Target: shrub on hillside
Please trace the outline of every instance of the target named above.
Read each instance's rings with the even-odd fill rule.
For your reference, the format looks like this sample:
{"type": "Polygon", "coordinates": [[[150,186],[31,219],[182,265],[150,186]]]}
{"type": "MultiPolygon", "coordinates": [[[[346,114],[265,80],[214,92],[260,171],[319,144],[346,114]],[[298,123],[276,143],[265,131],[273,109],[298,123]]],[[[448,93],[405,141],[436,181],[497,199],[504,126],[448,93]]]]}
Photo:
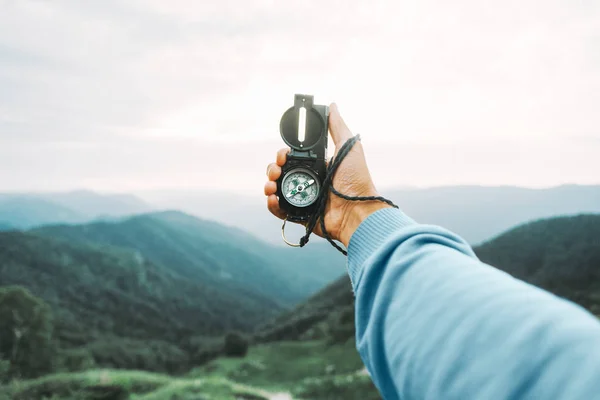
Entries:
{"type": "Polygon", "coordinates": [[[55,346],[52,340],[53,324],[50,307],[41,299],[32,295],[28,290],[20,286],[0,287],[0,357],[9,362],[10,367],[6,373],[8,378],[24,377],[30,378],[39,376],[52,370],[52,361],[55,350],[55,346]]]}
{"type": "Polygon", "coordinates": [[[224,352],[226,356],[235,357],[243,357],[247,354],[249,343],[247,339],[242,335],[238,333],[232,332],[226,335],[224,341],[224,352]]]}
{"type": "Polygon", "coordinates": [[[60,369],[66,371],[71,372],[82,371],[91,369],[95,367],[95,362],[93,357],[87,349],[81,348],[79,349],[71,349],[62,351],[60,355],[60,369]]]}
{"type": "Polygon", "coordinates": [[[200,366],[212,360],[217,358],[223,354],[224,341],[222,337],[211,337],[198,335],[191,337],[183,343],[181,345],[182,349],[188,354],[191,367],[200,366]]]}
{"type": "Polygon", "coordinates": [[[87,349],[91,354],[98,366],[123,369],[135,369],[176,374],[186,371],[189,367],[189,360],[186,354],[178,347],[166,342],[155,340],[140,340],[112,337],[114,338],[104,338],[93,343],[87,346],[87,349]]]}
{"type": "Polygon", "coordinates": [[[344,343],[355,336],[354,312],[354,308],[350,306],[342,308],[340,311],[331,314],[329,320],[329,341],[332,343],[344,343]]]}

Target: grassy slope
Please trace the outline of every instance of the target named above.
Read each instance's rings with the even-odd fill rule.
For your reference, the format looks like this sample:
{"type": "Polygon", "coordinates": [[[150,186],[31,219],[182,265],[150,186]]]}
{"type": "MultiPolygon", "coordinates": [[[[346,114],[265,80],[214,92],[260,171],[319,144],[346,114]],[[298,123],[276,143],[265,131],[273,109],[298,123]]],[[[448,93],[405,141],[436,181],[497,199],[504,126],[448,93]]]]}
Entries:
{"type": "Polygon", "coordinates": [[[231,399],[276,400],[282,399],[373,400],[380,398],[367,376],[360,372],[364,368],[351,340],[342,345],[330,346],[321,341],[305,342],[284,342],[252,347],[244,359],[223,358],[191,371],[187,376],[175,378],[166,375],[136,371],[96,370],[81,373],[57,374],[33,380],[15,383],[0,392],[0,400],[4,394],[15,400],[46,398],[77,400],[102,398],[140,400],[181,400],[204,399],[227,400],[231,399]],[[93,397],[103,390],[112,390],[111,397],[93,397]]]}

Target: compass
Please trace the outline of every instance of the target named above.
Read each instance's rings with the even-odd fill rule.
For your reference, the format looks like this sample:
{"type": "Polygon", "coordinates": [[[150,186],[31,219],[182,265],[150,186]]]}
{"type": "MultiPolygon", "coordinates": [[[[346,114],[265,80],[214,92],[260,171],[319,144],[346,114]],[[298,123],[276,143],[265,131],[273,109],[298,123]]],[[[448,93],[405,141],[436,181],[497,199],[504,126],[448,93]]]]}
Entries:
{"type": "MultiPolygon", "coordinates": [[[[282,173],[277,182],[277,192],[280,208],[285,211],[287,216],[285,221],[300,222],[307,222],[313,214],[317,211],[322,184],[325,178],[326,169],[327,136],[329,107],[322,105],[314,105],[312,96],[308,95],[296,94],[294,98],[294,105],[287,110],[283,115],[280,122],[280,133],[283,140],[290,148],[286,162],[282,168],[282,173]]],[[[289,244],[284,235],[284,241],[289,244]]]]}
{"type": "Polygon", "coordinates": [[[296,168],[289,171],[282,180],[282,192],[287,202],[296,207],[306,207],[311,205],[317,200],[320,189],[320,183],[318,177],[312,171],[301,168],[296,168]]]}

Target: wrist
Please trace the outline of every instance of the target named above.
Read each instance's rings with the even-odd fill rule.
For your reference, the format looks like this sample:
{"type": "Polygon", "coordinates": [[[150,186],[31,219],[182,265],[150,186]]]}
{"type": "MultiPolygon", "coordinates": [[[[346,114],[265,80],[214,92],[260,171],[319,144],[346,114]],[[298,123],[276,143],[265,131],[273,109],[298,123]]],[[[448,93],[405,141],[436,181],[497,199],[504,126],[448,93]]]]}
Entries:
{"type": "Polygon", "coordinates": [[[378,201],[368,201],[366,202],[359,202],[351,203],[351,207],[347,211],[343,226],[340,232],[339,238],[342,243],[348,248],[352,236],[362,222],[368,218],[372,214],[382,209],[391,208],[391,206],[385,203],[378,201]]]}

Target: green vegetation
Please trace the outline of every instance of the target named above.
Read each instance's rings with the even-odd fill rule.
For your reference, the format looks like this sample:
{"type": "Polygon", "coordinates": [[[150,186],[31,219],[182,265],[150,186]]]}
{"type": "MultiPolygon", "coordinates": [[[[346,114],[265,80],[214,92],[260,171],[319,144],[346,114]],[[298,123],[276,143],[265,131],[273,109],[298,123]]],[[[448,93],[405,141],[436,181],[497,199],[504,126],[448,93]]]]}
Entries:
{"type": "Polygon", "coordinates": [[[362,369],[364,365],[355,349],[354,340],[341,344],[331,345],[324,341],[314,341],[298,342],[294,341],[265,344],[251,347],[247,356],[242,359],[235,357],[214,360],[194,370],[187,375],[191,377],[223,376],[233,381],[277,391],[289,390],[307,378],[318,378],[329,375],[353,374],[362,369]]]}
{"type": "Polygon", "coordinates": [[[350,281],[348,277],[344,276],[331,284],[292,310],[284,313],[268,323],[261,326],[254,337],[257,342],[267,342],[285,340],[318,339],[327,339],[339,342],[343,341],[354,336],[354,328],[352,324],[348,330],[349,318],[353,320],[354,308],[354,298],[350,281]]]}
{"type": "Polygon", "coordinates": [[[185,376],[178,377],[138,371],[92,370],[87,372],[55,374],[32,380],[15,382],[0,390],[0,396],[5,395],[15,400],[54,398],[76,400],[106,399],[157,400],[209,399],[222,400],[234,399],[275,400],[275,393],[289,394],[288,399],[325,400],[368,400],[381,398],[363,370],[361,361],[353,346],[353,342],[331,346],[323,341],[306,342],[284,342],[252,347],[246,358],[222,358],[195,369],[185,376]]]}
{"type": "Polygon", "coordinates": [[[230,400],[246,399],[251,400],[268,400],[269,393],[234,383],[223,378],[193,379],[175,378],[165,375],[136,371],[93,370],[85,372],[70,374],[56,374],[33,380],[17,382],[0,389],[0,396],[4,395],[13,400],[50,399],[75,400],[90,400],[94,399],[117,400],[195,400],[199,399],[230,400]]]}
{"type": "MultiPolygon", "coordinates": [[[[254,326],[283,310],[277,303],[258,294],[227,290],[182,277],[163,267],[146,260],[137,253],[114,248],[100,248],[82,243],[72,244],[45,237],[19,232],[0,232],[0,280],[3,285],[21,285],[51,306],[54,317],[54,338],[62,350],[79,349],[79,358],[83,364],[90,363],[84,359],[93,359],[95,364],[106,367],[135,368],[173,372],[188,368],[189,355],[196,355],[200,349],[199,335],[211,336],[222,335],[231,330],[251,332],[254,326]]],[[[73,353],[68,353],[66,369],[72,370],[75,363],[73,353]]]]}
{"type": "Polygon", "coordinates": [[[233,332],[227,334],[224,339],[224,355],[231,357],[244,357],[247,353],[249,344],[247,339],[242,335],[238,333],[233,332]]]}
{"type": "MultiPolygon", "coordinates": [[[[354,299],[348,277],[342,277],[291,310],[285,308],[310,291],[300,286],[317,287],[316,281],[301,277],[327,260],[317,249],[294,259],[288,249],[270,247],[245,233],[178,213],[167,212],[131,218],[119,222],[42,228],[33,233],[0,232],[0,315],[0,383],[0,399],[134,400],[169,399],[263,399],[368,400],[380,399],[356,351],[354,341],[354,299]]],[[[587,215],[544,220],[521,226],[475,249],[481,259],[516,276],[583,304],[593,311],[600,314],[600,216],[587,215]]]]}
{"type": "Polygon", "coordinates": [[[286,306],[294,305],[316,291],[343,273],[343,257],[335,254],[318,258],[295,249],[271,246],[240,230],[209,221],[199,219],[179,212],[169,211],[132,217],[119,222],[100,222],[83,225],[69,226],[65,225],[40,228],[34,232],[47,236],[65,239],[72,243],[91,243],[125,248],[136,251],[145,259],[187,279],[232,293],[249,294],[258,294],[272,300],[270,307],[277,307],[276,303],[286,306]],[[307,273],[307,268],[320,272],[312,274],[307,273]]]}
{"type": "MultiPolygon", "coordinates": [[[[318,268],[329,259],[318,254],[289,253],[289,249],[271,247],[240,231],[175,212],[164,212],[125,219],[119,222],[101,222],[78,226],[50,226],[31,232],[0,232],[0,283],[24,288],[52,310],[53,328],[48,336],[50,345],[54,350],[51,366],[43,370],[31,367],[31,371],[18,376],[31,377],[49,371],[74,372],[97,367],[135,369],[179,374],[225,353],[243,355],[247,350],[247,339],[229,341],[226,349],[224,336],[227,332],[238,331],[250,337],[255,328],[285,310],[284,306],[305,296],[328,277],[304,273],[301,268],[318,268]]],[[[12,362],[11,373],[20,369],[12,362]]]]}
{"type": "Polygon", "coordinates": [[[507,272],[516,277],[583,305],[596,315],[600,315],[600,215],[580,215],[580,216],[556,218],[537,221],[517,227],[475,249],[479,258],[483,261],[507,272]]]}
{"type": "Polygon", "coordinates": [[[3,379],[39,376],[52,370],[52,358],[55,354],[53,343],[51,339],[53,327],[51,311],[47,304],[21,287],[1,287],[0,292],[0,343],[0,359],[4,360],[2,375],[3,379]]]}

